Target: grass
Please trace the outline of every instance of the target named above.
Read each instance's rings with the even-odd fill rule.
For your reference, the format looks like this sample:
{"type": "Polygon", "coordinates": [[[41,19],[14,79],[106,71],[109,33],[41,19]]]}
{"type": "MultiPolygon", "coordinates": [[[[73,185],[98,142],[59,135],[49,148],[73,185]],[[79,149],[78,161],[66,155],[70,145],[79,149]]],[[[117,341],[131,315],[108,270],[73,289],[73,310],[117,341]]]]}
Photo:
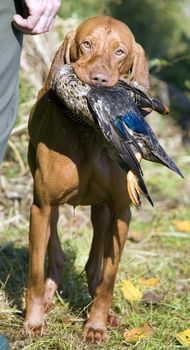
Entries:
{"type": "Polygon", "coordinates": [[[25,349],[30,350],[39,350],[44,349],[55,350],[85,350],[89,349],[120,350],[136,349],[141,350],[176,350],[182,348],[175,338],[175,334],[190,327],[190,285],[189,264],[190,232],[181,233],[176,230],[175,222],[181,220],[190,220],[190,212],[187,204],[188,190],[188,164],[183,162],[183,156],[177,161],[186,178],[182,180],[165,168],[147,163],[143,165],[151,195],[155,203],[155,208],[151,208],[145,199],[141,210],[133,209],[133,218],[130,229],[131,233],[140,233],[142,236],[139,242],[127,241],[117,277],[114,295],[113,310],[121,315],[122,323],[119,329],[109,329],[109,338],[105,344],[90,346],[82,341],[82,329],[91,302],[88,292],[84,270],[84,266],[87,259],[92,235],[90,226],[79,228],[78,224],[68,225],[64,231],[60,224],[59,230],[61,239],[67,258],[65,270],[59,291],[56,295],[52,310],[46,317],[46,336],[33,338],[26,336],[23,330],[24,298],[26,290],[28,263],[28,252],[27,247],[28,233],[26,229],[19,229],[12,225],[1,231],[0,268],[0,333],[7,336],[13,350],[25,349]],[[141,303],[131,304],[125,300],[121,290],[121,283],[122,279],[129,279],[144,292],[149,291],[163,295],[162,299],[154,305],[141,303]],[[127,343],[123,335],[125,330],[141,326],[147,321],[154,329],[154,335],[148,339],[134,344],[127,343]],[[139,277],[147,277],[154,276],[160,279],[161,283],[153,289],[143,289],[138,284],[139,277]]]}
{"type": "MultiPolygon", "coordinates": [[[[109,339],[106,344],[93,348],[108,349],[133,349],[134,345],[126,344],[123,336],[124,330],[141,326],[146,320],[154,327],[155,332],[153,337],[138,344],[138,349],[180,349],[175,339],[175,333],[190,327],[189,314],[190,296],[188,287],[190,280],[188,273],[189,245],[189,239],[159,237],[159,235],[145,242],[135,243],[128,241],[122,259],[116,284],[113,309],[122,316],[122,324],[119,330],[110,330],[109,339]],[[132,280],[134,284],[138,284],[138,278],[150,275],[157,276],[161,281],[161,285],[156,288],[156,293],[164,293],[164,299],[155,306],[142,304],[130,305],[123,297],[121,290],[121,280],[128,278],[132,280]]],[[[82,327],[90,301],[88,294],[85,277],[83,272],[84,262],[87,257],[91,234],[87,228],[84,232],[72,233],[70,238],[63,242],[68,259],[64,279],[56,296],[53,309],[46,319],[47,335],[41,338],[27,338],[23,331],[23,314],[24,302],[23,297],[25,292],[28,254],[26,248],[27,240],[25,232],[15,234],[15,242],[2,252],[1,263],[1,278],[2,282],[0,300],[1,305],[0,324],[0,333],[7,335],[13,349],[88,349],[92,348],[81,342],[82,327]],[[19,238],[22,234],[26,237],[19,243],[19,238]]]]}

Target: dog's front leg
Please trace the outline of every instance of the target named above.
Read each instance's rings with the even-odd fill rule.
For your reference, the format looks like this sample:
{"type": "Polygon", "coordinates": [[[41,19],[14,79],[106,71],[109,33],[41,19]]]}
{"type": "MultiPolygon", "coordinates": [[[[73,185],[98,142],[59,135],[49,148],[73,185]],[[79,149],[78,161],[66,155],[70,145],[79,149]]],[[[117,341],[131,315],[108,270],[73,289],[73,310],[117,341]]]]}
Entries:
{"type": "Polygon", "coordinates": [[[58,206],[54,208],[53,207],[51,212],[50,227],[50,236],[48,246],[48,266],[49,264],[48,272],[48,276],[45,283],[45,293],[44,298],[45,312],[49,311],[51,307],[54,295],[60,282],[62,272],[65,260],[65,256],[63,251],[62,250],[57,230],[57,224],[59,216],[58,206]]]}
{"type": "Polygon", "coordinates": [[[84,336],[87,341],[93,343],[104,341],[107,336],[107,326],[106,326],[112,301],[114,285],[117,271],[122,252],[127,235],[131,215],[129,208],[123,208],[118,210],[112,210],[111,220],[112,222],[112,227],[108,233],[105,238],[104,247],[104,257],[102,278],[99,284],[96,289],[94,302],[90,311],[89,318],[85,326],[84,332],[84,336]]]}
{"type": "Polygon", "coordinates": [[[44,264],[45,256],[50,234],[49,222],[50,218],[51,209],[49,206],[39,207],[37,205],[33,204],[31,208],[30,224],[29,241],[29,278],[27,291],[26,306],[26,329],[28,332],[32,331],[32,332],[41,334],[43,332],[44,316],[44,264]]]}
{"type": "Polygon", "coordinates": [[[88,285],[89,292],[92,298],[94,298],[97,286],[99,285],[102,275],[102,268],[104,253],[104,246],[106,234],[109,228],[110,222],[110,211],[107,205],[95,205],[91,207],[91,220],[93,227],[93,237],[89,257],[85,267],[88,285]]]}

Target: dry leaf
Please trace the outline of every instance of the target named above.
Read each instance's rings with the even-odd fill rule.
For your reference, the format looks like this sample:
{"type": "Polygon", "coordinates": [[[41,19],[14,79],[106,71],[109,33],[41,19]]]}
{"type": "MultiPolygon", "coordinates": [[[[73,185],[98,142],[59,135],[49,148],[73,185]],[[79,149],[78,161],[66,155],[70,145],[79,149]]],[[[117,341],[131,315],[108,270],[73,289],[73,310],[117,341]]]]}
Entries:
{"type": "Polygon", "coordinates": [[[124,337],[127,342],[134,343],[138,342],[139,340],[151,338],[150,337],[153,335],[154,331],[152,327],[146,322],[145,322],[143,326],[138,328],[134,328],[130,330],[126,330],[124,333],[124,337]]]}
{"type": "Polygon", "coordinates": [[[181,232],[185,232],[190,233],[190,221],[188,220],[183,220],[179,221],[174,221],[175,226],[177,229],[178,230],[181,232]]]}
{"type": "Polygon", "coordinates": [[[190,329],[186,329],[188,330],[185,330],[177,334],[176,333],[176,337],[179,343],[184,347],[190,347],[190,329]]]}
{"type": "Polygon", "coordinates": [[[142,295],[141,291],[137,288],[128,280],[123,280],[122,283],[122,288],[121,288],[125,299],[126,299],[132,303],[133,302],[141,301],[142,297],[142,295]]]}
{"type": "Polygon", "coordinates": [[[154,277],[150,278],[139,278],[139,280],[138,281],[141,286],[150,287],[154,287],[160,284],[160,280],[158,278],[154,277]]]}
{"type": "Polygon", "coordinates": [[[142,302],[149,305],[152,304],[156,304],[160,302],[163,298],[163,294],[160,294],[152,292],[145,292],[142,297],[142,302]]]}

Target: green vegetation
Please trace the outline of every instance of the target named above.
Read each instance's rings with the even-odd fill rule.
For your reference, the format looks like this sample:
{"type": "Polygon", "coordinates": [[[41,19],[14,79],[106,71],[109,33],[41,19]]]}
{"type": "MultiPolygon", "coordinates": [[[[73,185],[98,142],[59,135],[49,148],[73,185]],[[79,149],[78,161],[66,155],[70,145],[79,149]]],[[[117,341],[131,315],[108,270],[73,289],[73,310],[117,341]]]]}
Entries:
{"type": "Polygon", "coordinates": [[[101,1],[97,0],[93,1],[89,0],[85,0],[73,1],[63,0],[60,12],[60,16],[65,19],[69,18],[73,16],[79,17],[80,19],[84,19],[92,16],[101,15],[107,12],[107,9],[109,5],[109,0],[101,1]]]}

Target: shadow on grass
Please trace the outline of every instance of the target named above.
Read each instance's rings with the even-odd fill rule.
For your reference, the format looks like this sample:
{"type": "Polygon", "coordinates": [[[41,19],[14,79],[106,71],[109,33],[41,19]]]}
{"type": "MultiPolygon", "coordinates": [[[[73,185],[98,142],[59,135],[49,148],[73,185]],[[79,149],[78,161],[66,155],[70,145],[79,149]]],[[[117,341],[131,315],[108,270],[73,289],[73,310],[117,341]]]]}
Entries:
{"type": "Polygon", "coordinates": [[[11,303],[11,304],[16,305],[20,310],[22,307],[22,298],[26,287],[28,270],[28,250],[24,247],[19,248],[15,246],[13,241],[5,248],[0,253],[0,282],[5,292],[6,296],[11,303]]]}
{"type": "MultiPolygon", "coordinates": [[[[21,309],[23,308],[23,295],[26,290],[28,274],[28,252],[27,248],[23,247],[19,248],[14,246],[14,242],[0,252],[0,282],[4,290],[9,301],[18,308],[21,309]]],[[[76,252],[72,246],[71,240],[69,240],[64,243],[64,250],[66,257],[66,261],[59,288],[60,297],[69,304],[73,311],[81,310],[84,307],[90,302],[90,298],[88,291],[86,280],[85,272],[77,270],[74,263],[76,258],[76,252]]],[[[46,263],[46,272],[47,270],[47,261],[46,263]]]]}
{"type": "Polygon", "coordinates": [[[74,248],[72,243],[72,239],[64,242],[64,250],[66,257],[66,261],[64,270],[59,288],[60,295],[64,300],[68,302],[73,311],[79,311],[87,305],[91,300],[88,290],[85,271],[84,272],[84,267],[79,269],[76,267],[75,262],[77,252],[74,248]]]}

